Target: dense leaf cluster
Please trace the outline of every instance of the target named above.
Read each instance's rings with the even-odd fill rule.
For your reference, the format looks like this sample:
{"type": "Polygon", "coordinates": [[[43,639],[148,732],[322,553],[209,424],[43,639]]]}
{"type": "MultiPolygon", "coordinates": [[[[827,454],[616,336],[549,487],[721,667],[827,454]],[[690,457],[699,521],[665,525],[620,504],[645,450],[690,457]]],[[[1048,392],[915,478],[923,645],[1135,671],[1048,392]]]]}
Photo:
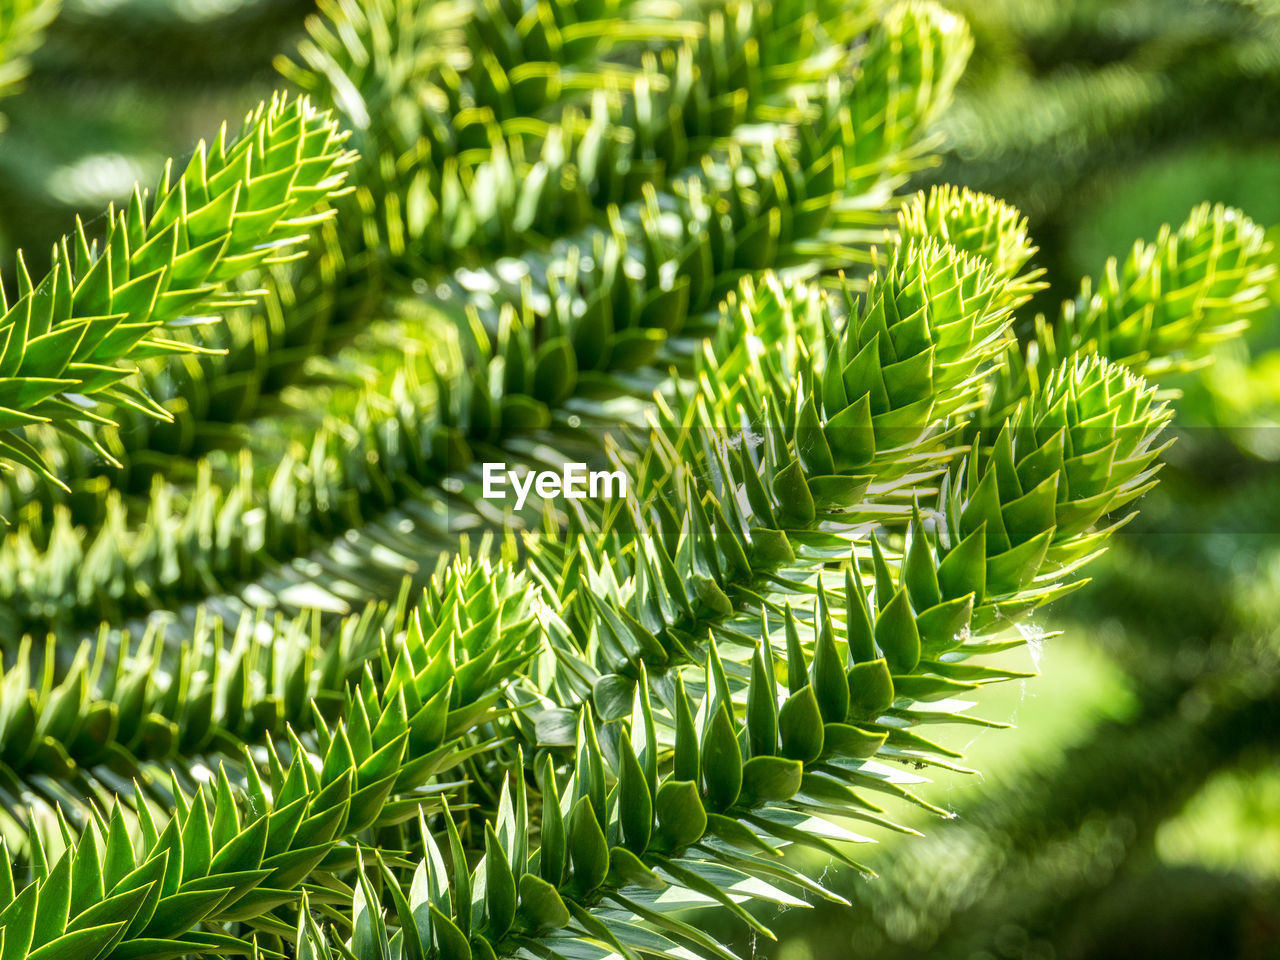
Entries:
{"type": "Polygon", "coordinates": [[[1024,640],[1026,617],[1070,589],[1155,477],[1168,408],[1147,376],[1193,363],[1262,303],[1267,245],[1242,213],[1206,209],[1108,269],[1024,346],[1013,321],[1042,284],[1022,215],[989,196],[948,188],[896,199],[893,193],[923,164],[972,44],[964,20],[931,3],[617,3],[502,0],[444,5],[327,2],[284,75],[317,102],[279,97],[117,215],[96,245],[81,229],[8,310],[9,460],[0,584],[5,663],[0,698],[0,960],[223,955],[410,958],[736,956],[680,911],[714,905],[770,937],[752,905],[841,898],[782,852],[805,846],[857,868],[849,847],[897,824],[894,805],[913,802],[922,767],[959,768],[959,754],[924,733],[929,724],[977,722],[966,694],[1018,674],[985,659],[1024,640]],[[584,460],[626,473],[627,497],[506,509],[479,497],[479,462],[497,459],[531,468],[584,460]],[[219,324],[170,336],[161,329],[217,308],[219,324]],[[108,422],[83,396],[135,409],[108,422]]]}

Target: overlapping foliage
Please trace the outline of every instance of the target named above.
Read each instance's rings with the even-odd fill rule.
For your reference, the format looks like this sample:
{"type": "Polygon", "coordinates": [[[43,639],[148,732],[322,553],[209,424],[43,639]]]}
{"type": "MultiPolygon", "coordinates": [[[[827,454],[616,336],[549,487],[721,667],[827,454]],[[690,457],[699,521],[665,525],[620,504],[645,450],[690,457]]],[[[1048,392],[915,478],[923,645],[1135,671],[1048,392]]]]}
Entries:
{"type": "Polygon", "coordinates": [[[92,401],[137,407],[161,419],[168,415],[127,381],[135,363],[148,358],[197,347],[162,335],[165,325],[200,323],[201,316],[190,311],[218,309],[226,281],[250,269],[288,255],[300,232],[328,214],[315,212],[318,205],[336,192],[344,179],[340,169],[348,160],[334,121],[302,99],[261,106],[247,117],[240,135],[230,142],[224,129],[211,146],[200,145],[184,173],[173,182],[167,167],[151,207],[139,189],[125,211],[108,210],[106,236],[91,242],[82,226],[55,250],[52,269],[40,282],[33,281],[19,260],[18,295],[12,303],[1,299],[4,346],[0,361],[1,452],[5,458],[57,479],[17,428],[45,422],[93,446],[80,423],[102,418],[91,411],[92,401]]]}
{"type": "Polygon", "coordinates": [[[15,307],[75,343],[43,394],[20,396],[9,450],[69,490],[14,477],[0,571],[7,642],[0,691],[0,836],[13,866],[0,872],[0,960],[292,954],[311,957],[736,957],[680,910],[718,905],[759,935],[772,936],[752,905],[840,898],[782,852],[804,846],[858,868],[849,847],[897,824],[894,805],[914,802],[921,767],[959,768],[960,755],[922,732],[929,723],[980,723],[965,695],[1018,674],[985,658],[1024,641],[1017,625],[1069,589],[1155,476],[1168,410],[1143,376],[1190,362],[1261,303],[1267,246],[1242,213],[1204,210],[1106,273],[1024,348],[1013,321],[1040,284],[1025,220],[1009,205],[952,188],[895,201],[892,193],[924,162],[971,45],[964,21],[930,3],[487,3],[440,6],[388,1],[327,4],[284,74],[354,130],[355,164],[329,115],[284,98],[252,115],[242,139],[202,152],[149,211],[141,196],[100,247],[57,263],[46,299],[30,284],[15,307]],[[479,499],[477,460],[535,467],[585,459],[625,473],[629,494],[611,502],[535,502],[516,512],[479,499]],[[98,385],[104,400],[130,397],[184,432],[114,427],[59,398],[98,385]],[[209,338],[157,339],[156,329],[198,304],[217,308],[261,282],[267,309],[234,306],[209,338]],[[304,260],[280,263],[282,241],[320,222],[304,260]],[[85,333],[123,326],[137,338],[109,353],[85,333]],[[111,458],[145,471],[148,483],[112,482],[111,458]],[[138,382],[105,360],[140,360],[138,382]],[[308,211],[336,198],[338,218],[308,211]],[[355,189],[339,200],[339,166],[355,189]]]}

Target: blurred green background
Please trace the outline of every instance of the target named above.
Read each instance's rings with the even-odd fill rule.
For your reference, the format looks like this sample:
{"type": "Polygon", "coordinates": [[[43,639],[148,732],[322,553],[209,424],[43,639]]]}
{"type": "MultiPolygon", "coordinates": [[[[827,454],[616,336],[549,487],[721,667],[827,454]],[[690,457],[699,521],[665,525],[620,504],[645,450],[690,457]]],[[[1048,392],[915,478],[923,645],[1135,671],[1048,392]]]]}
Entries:
{"type": "MultiPolygon", "coordinates": [[[[1045,677],[988,692],[977,712],[1017,727],[1000,733],[978,726],[948,731],[949,740],[983,775],[947,774],[919,792],[956,816],[947,822],[922,811],[914,823],[927,837],[868,844],[862,858],[878,879],[831,871],[824,881],[845,894],[854,906],[790,912],[778,921],[779,944],[756,944],[759,954],[784,960],[839,958],[1280,958],[1280,404],[1280,317],[1261,318],[1246,338],[1224,345],[1213,367],[1162,385],[1180,391],[1177,437],[1161,484],[1094,573],[1095,581],[1044,618],[1065,635],[1043,637],[1016,663],[1045,677]]],[[[1206,199],[1236,205],[1264,225],[1280,224],[1280,0],[956,0],[974,27],[978,45],[959,102],[947,118],[945,158],[920,183],[952,181],[1000,195],[1027,212],[1051,286],[1036,306],[1050,316],[1086,275],[1206,199]]],[[[8,283],[18,247],[35,270],[77,214],[90,218],[158,174],[165,155],[188,156],[194,141],[255,104],[276,81],[270,59],[292,42],[312,4],[300,0],[66,0],[22,92],[0,104],[0,260],[8,283]]]]}

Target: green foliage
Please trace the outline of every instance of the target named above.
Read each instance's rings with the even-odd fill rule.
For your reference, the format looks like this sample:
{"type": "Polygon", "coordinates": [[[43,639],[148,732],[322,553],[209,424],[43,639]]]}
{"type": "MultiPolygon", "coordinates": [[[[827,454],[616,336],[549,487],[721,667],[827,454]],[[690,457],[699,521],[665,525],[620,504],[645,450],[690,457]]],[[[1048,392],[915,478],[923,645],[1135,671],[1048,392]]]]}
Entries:
{"type": "Polygon", "coordinates": [[[1266,284],[1274,273],[1263,229],[1233,209],[1205,204],[1195,209],[1176,233],[1166,227],[1154,243],[1138,243],[1122,263],[1108,261],[1097,292],[1084,285],[1074,304],[1064,309],[1063,330],[1067,344],[1098,350],[1152,376],[1183,371],[1195,364],[1209,362],[1209,347],[1244,331],[1251,317],[1267,307],[1266,284]]]}
{"type": "MultiPolygon", "coordinates": [[[[1065,292],[1105,254],[1123,255],[1134,235],[1154,231],[1163,220],[1176,221],[1189,206],[1207,200],[1242,207],[1267,225],[1274,217],[1275,199],[1264,178],[1251,183],[1239,161],[1248,152],[1268,153],[1280,131],[1273,114],[1257,105],[1274,98],[1280,86],[1280,10],[1275,3],[1235,0],[1182,4],[1158,0],[1066,0],[1052,4],[1017,0],[959,0],[954,8],[972,22],[976,51],[955,107],[942,122],[951,147],[935,177],[997,194],[1029,214],[1040,247],[1039,261],[1065,292]]],[[[1047,297],[1039,308],[1049,312],[1058,305],[1047,297]]]]}
{"type": "Polygon", "coordinates": [[[461,25],[463,67],[453,68],[449,43],[430,45],[418,39],[440,26],[438,9],[388,3],[334,6],[328,20],[309,20],[310,40],[299,48],[304,66],[283,59],[280,67],[301,87],[332,98],[356,130],[371,138],[360,144],[369,172],[357,192],[366,234],[383,236],[386,252],[417,277],[461,258],[513,252],[594,223],[607,223],[607,207],[640,199],[646,189],[664,190],[744,122],[796,120],[804,114],[794,95],[820,92],[826,79],[860,69],[888,82],[883,90],[867,87],[868,99],[852,101],[849,168],[909,160],[908,145],[954,87],[969,39],[958,21],[917,15],[903,5],[854,56],[844,44],[872,19],[836,3],[707,4],[689,21],[668,22],[665,10],[647,11],[644,4],[484,4],[461,25]],[[657,46],[641,54],[639,67],[600,59],[611,50],[643,51],[642,43],[657,46]],[[898,64],[919,62],[919,76],[902,75],[898,64]],[[589,106],[581,105],[583,89],[592,91],[589,106]],[[387,119],[370,128],[373,116],[387,119]]]}
{"type": "Polygon", "coordinates": [[[19,515],[0,552],[6,663],[0,683],[0,834],[13,867],[0,874],[1,960],[227,955],[386,958],[738,956],[683,910],[714,905],[751,932],[773,936],[754,905],[844,899],[785,849],[804,848],[860,870],[849,846],[904,826],[902,803],[944,814],[914,793],[918,768],[966,769],[924,726],[971,722],[969,693],[1020,675],[987,658],[1024,640],[1029,615],[1070,590],[1154,480],[1168,409],[1143,377],[1194,362],[1264,300],[1266,243],[1241,213],[1207,210],[1133,254],[1024,349],[1014,319],[1041,285],[1025,220],[1015,208],[975,192],[943,189],[897,201],[892,193],[924,165],[972,44],[965,21],[928,2],[799,4],[491,3],[327,3],[282,71],[355,130],[356,162],[329,114],[283,99],[252,114],[243,138],[204,149],[147,212],[141,195],[74,264],[64,245],[44,286],[25,285],[10,315],[74,341],[47,392],[21,409],[49,424],[11,423],[12,447],[69,489],[24,500],[32,475],[8,486],[19,515]],[[479,461],[534,467],[589,460],[627,477],[625,497],[503,509],[478,495],[479,461]],[[259,284],[269,287],[263,310],[236,308],[217,332],[162,339],[159,330],[196,308],[234,303],[259,284]],[[65,394],[86,394],[173,417],[174,429],[97,424],[65,394]],[[285,250],[301,228],[327,219],[306,261],[285,250]],[[336,218],[312,208],[339,194],[343,168],[353,182],[336,218]],[[126,379],[125,357],[140,365],[150,399],[126,379]]]}
{"type": "Polygon", "coordinates": [[[40,44],[42,31],[56,15],[59,7],[57,0],[6,0],[0,10],[0,97],[14,93],[29,70],[28,55],[40,44]]]}
{"type": "Polygon", "coordinates": [[[0,360],[0,455],[55,478],[32,446],[15,428],[46,422],[78,439],[92,443],[78,422],[101,417],[86,409],[93,401],[138,407],[164,419],[167,414],[127,382],[132,363],[195,346],[165,337],[166,324],[200,322],[190,311],[217,308],[225,301],[224,282],[249,269],[289,255],[288,245],[321,216],[314,209],[342,185],[341,167],[348,161],[334,122],[305,101],[277,99],[249,114],[238,137],[229,141],[224,129],[210,147],[202,142],[184,173],[175,179],[166,167],[149,213],[143,192],[136,190],[127,210],[108,210],[109,227],[101,243],[91,242],[83,227],[56,248],[51,272],[35,283],[19,261],[18,298],[1,301],[0,333],[4,344],[0,360]]]}
{"type": "Polygon", "coordinates": [[[377,677],[368,706],[375,721],[392,710],[405,709],[413,749],[430,752],[447,733],[477,722],[492,704],[499,681],[533,655],[537,635],[524,577],[481,560],[458,560],[437,570],[418,604],[407,610],[405,594],[391,607],[375,604],[337,624],[323,624],[315,610],[288,620],[246,613],[237,624],[203,616],[180,643],[159,628],[109,654],[107,637],[81,644],[70,667],[55,682],[51,670],[57,658],[52,641],[39,657],[26,640],[0,681],[1,790],[5,791],[4,834],[15,840],[33,821],[47,833],[65,814],[86,817],[94,804],[109,809],[122,784],[130,782],[149,802],[172,807],[175,783],[193,789],[202,779],[199,770],[223,762],[238,770],[242,752],[253,744],[321,731],[336,718],[350,716],[352,689],[377,677]],[[394,646],[388,629],[400,630],[394,646]]]}
{"type": "Polygon", "coordinates": [[[1274,47],[1279,12],[1274,3],[1234,0],[1191,6],[1148,0],[1125,0],[1119,5],[1093,0],[1077,0],[1051,5],[1001,0],[991,3],[960,2],[956,7],[972,21],[978,42],[969,90],[949,120],[958,150],[980,178],[998,176],[1041,204],[1062,203],[1081,182],[1081,175],[1111,169],[1145,145],[1163,147],[1186,137],[1226,131],[1245,119],[1252,125],[1246,136],[1266,131],[1271,124],[1234,98],[1247,89],[1259,94],[1274,88],[1280,66],[1274,47]]]}
{"type": "MultiPolygon", "coordinates": [[[[608,381],[653,366],[666,337],[688,330],[748,270],[788,265],[811,271],[818,255],[836,262],[864,235],[866,195],[883,193],[902,176],[903,164],[893,154],[874,164],[865,155],[851,177],[845,173],[859,138],[847,100],[853,80],[827,91],[800,129],[785,128],[743,157],[731,155],[682,182],[680,195],[651,199],[615,217],[609,231],[590,230],[546,263],[537,263],[528,280],[509,282],[509,303],[478,320],[462,318],[442,335],[460,341],[461,354],[442,378],[431,369],[443,352],[437,347],[416,364],[400,364],[331,422],[286,424],[284,437],[264,436],[248,469],[197,475],[192,504],[173,517],[178,499],[161,480],[144,509],[152,519],[133,534],[112,491],[94,490],[93,539],[81,537],[61,510],[43,534],[34,523],[11,533],[12,545],[26,560],[13,569],[8,605],[15,627],[95,616],[114,617],[152,604],[157,595],[172,603],[251,576],[275,561],[302,554],[344,529],[368,530],[390,509],[420,498],[421,483],[440,480],[444,469],[471,460],[471,444],[497,441],[548,424],[571,396],[589,388],[619,389],[608,381]],[[746,159],[767,185],[764,190],[730,171],[746,159]],[[434,381],[435,397],[417,384],[434,381]]],[[[938,19],[939,42],[954,56],[964,50],[963,31],[955,20],[938,19]]],[[[334,565],[348,578],[369,567],[340,544],[334,565]]],[[[884,31],[872,37],[872,49],[901,47],[897,34],[884,31]]],[[[405,570],[399,566],[386,575],[392,590],[405,570]]],[[[906,19],[894,28],[918,31],[922,21],[906,19]]],[[[863,102],[871,124],[878,116],[863,102]]]]}
{"type": "Polygon", "coordinates": [[[905,239],[915,239],[922,243],[931,238],[943,241],[959,250],[982,257],[996,273],[1008,281],[1004,295],[1018,302],[1045,286],[1039,280],[1044,270],[1034,268],[1021,273],[1035,254],[1037,248],[1029,240],[1027,222],[1016,209],[1003,202],[968,189],[944,185],[916,195],[904,204],[898,215],[898,234],[905,239]]]}

